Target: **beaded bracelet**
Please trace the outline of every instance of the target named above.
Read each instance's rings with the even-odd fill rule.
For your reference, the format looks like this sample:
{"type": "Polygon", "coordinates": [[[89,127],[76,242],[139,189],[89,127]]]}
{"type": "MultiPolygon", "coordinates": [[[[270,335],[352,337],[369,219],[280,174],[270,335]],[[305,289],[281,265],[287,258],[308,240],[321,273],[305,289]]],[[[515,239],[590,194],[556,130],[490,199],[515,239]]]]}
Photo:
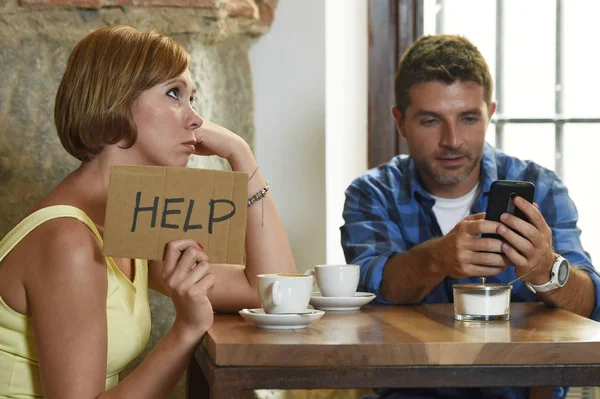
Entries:
{"type": "Polygon", "coordinates": [[[260,190],[255,194],[251,197],[249,198],[248,203],[248,207],[249,207],[256,202],[264,198],[269,190],[270,190],[270,186],[268,182],[266,182],[266,186],[260,190]]]}

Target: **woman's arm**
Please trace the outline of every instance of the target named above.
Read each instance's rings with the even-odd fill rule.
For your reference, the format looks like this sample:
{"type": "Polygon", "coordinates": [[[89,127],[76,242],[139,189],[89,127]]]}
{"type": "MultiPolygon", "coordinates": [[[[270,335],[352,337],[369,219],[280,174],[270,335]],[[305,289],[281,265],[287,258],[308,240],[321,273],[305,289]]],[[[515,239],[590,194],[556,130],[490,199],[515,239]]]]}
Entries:
{"type": "MultiPolygon", "coordinates": [[[[214,265],[215,270],[219,270],[226,284],[216,284],[215,288],[211,294],[211,300],[215,309],[222,311],[236,311],[244,307],[260,307],[257,290],[257,275],[269,273],[296,273],[296,268],[288,239],[270,190],[265,197],[251,205],[248,209],[248,216],[246,238],[246,268],[223,265],[214,265]],[[231,295],[235,291],[235,296],[231,295]]],[[[249,176],[254,175],[248,184],[248,194],[249,198],[266,186],[266,181],[256,163],[248,146],[246,153],[239,154],[247,158],[243,162],[239,161],[231,162],[233,170],[247,172],[250,168],[249,176]]]]}
{"type": "MultiPolygon", "coordinates": [[[[296,273],[296,268],[289,242],[270,191],[266,195],[248,208],[246,240],[246,265],[212,264],[215,275],[215,286],[209,296],[215,310],[225,312],[234,312],[246,307],[260,307],[257,290],[257,275],[265,273],[296,273]]],[[[248,199],[266,186],[266,181],[248,144],[240,137],[220,126],[205,120],[201,128],[197,130],[197,155],[217,155],[228,160],[233,171],[245,172],[249,175],[248,190],[248,199]]],[[[164,289],[157,284],[154,276],[159,275],[162,267],[161,262],[152,262],[150,266],[150,287],[164,294],[164,289]]]]}
{"type": "Polygon", "coordinates": [[[86,226],[75,220],[58,219],[45,223],[32,233],[43,239],[37,240],[36,259],[31,263],[25,285],[36,338],[43,389],[46,398],[75,399],[108,398],[165,398],[180,378],[202,336],[212,324],[212,308],[206,296],[214,281],[205,256],[192,240],[182,240],[169,244],[163,275],[164,285],[173,299],[177,313],[173,326],[139,367],[115,387],[105,392],[107,357],[107,314],[106,306],[107,284],[105,259],[100,244],[86,226]]]}
{"type": "MultiPolygon", "coordinates": [[[[221,311],[236,311],[244,307],[260,307],[257,291],[257,275],[265,273],[296,273],[296,268],[289,242],[270,191],[263,197],[248,208],[246,240],[246,268],[234,265],[213,265],[216,275],[216,283],[210,297],[215,309],[221,311]]],[[[248,199],[266,186],[266,181],[248,144],[240,137],[220,126],[205,120],[201,128],[197,130],[197,154],[213,154],[227,159],[233,171],[245,172],[249,175],[248,190],[248,199]]]]}

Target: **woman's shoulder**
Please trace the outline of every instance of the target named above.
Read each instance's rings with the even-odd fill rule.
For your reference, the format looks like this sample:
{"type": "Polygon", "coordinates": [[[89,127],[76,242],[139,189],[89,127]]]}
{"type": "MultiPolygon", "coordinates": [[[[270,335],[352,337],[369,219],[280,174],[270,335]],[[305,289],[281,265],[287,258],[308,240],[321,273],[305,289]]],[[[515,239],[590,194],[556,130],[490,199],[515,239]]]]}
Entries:
{"type": "Polygon", "coordinates": [[[38,227],[28,243],[29,249],[37,253],[30,259],[25,276],[24,285],[28,298],[29,306],[33,316],[41,310],[48,310],[48,306],[59,306],[64,310],[71,309],[71,301],[79,301],[79,305],[90,304],[95,304],[105,301],[106,293],[106,266],[102,248],[96,237],[84,223],[72,218],[56,218],[48,221],[38,227]]]}
{"type": "MultiPolygon", "coordinates": [[[[22,285],[26,298],[21,298],[12,290],[4,290],[8,300],[23,314],[32,314],[32,300],[36,299],[43,302],[48,299],[48,295],[60,297],[73,291],[73,287],[88,287],[90,292],[102,293],[106,286],[106,273],[105,258],[102,252],[102,246],[94,234],[86,224],[72,217],[58,217],[42,221],[25,218],[17,227],[16,234],[11,237],[16,242],[3,261],[4,276],[12,280],[14,284],[22,285]]],[[[80,300],[97,300],[89,296],[80,300]]],[[[32,213],[34,219],[40,214],[32,213]]]]}
{"type": "Polygon", "coordinates": [[[94,262],[104,264],[104,257],[102,251],[101,237],[94,221],[97,217],[96,206],[82,194],[81,185],[76,184],[78,179],[69,175],[27,212],[17,228],[22,230],[16,234],[23,236],[23,247],[36,253],[38,260],[37,264],[43,264],[42,268],[55,267],[65,270],[80,262],[94,262]]]}
{"type": "MultiPolygon", "coordinates": [[[[44,220],[23,238],[18,252],[29,259],[27,263],[30,272],[29,276],[33,275],[37,278],[53,278],[61,275],[65,278],[76,278],[79,273],[90,271],[94,264],[104,266],[105,260],[102,250],[102,245],[95,234],[85,221],[74,217],[69,213],[66,217],[49,214],[44,216],[49,220],[44,220]]],[[[39,215],[39,212],[49,211],[49,208],[43,208],[35,212],[31,213],[29,217],[39,215]]]]}
{"type": "Polygon", "coordinates": [[[73,260],[82,256],[87,258],[95,256],[98,251],[102,252],[102,247],[99,240],[90,226],[80,219],[73,217],[66,216],[53,218],[41,224],[32,232],[36,237],[34,241],[39,251],[47,256],[73,260]]]}

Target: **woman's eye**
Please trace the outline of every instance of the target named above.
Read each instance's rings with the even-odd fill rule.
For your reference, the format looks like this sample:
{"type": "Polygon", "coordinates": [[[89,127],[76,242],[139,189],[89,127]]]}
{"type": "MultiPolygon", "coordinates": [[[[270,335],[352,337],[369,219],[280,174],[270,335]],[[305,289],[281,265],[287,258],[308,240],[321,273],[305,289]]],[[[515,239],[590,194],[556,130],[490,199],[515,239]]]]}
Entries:
{"type": "Polygon", "coordinates": [[[193,96],[192,95],[189,99],[189,100],[191,107],[195,109],[195,97],[193,96]]]}
{"type": "Polygon", "coordinates": [[[167,92],[167,96],[178,100],[179,98],[179,90],[176,88],[172,88],[167,92]]]}

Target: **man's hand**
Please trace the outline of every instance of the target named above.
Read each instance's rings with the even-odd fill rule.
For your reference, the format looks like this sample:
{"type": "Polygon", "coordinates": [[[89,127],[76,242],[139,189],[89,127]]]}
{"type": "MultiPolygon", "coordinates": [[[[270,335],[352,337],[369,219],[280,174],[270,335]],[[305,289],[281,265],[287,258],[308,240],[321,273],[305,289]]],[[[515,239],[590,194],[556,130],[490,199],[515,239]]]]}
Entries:
{"type": "Polygon", "coordinates": [[[515,205],[529,218],[529,223],[515,216],[506,213],[501,216],[501,223],[497,228],[497,232],[507,241],[502,246],[502,250],[511,263],[515,265],[515,272],[517,276],[522,276],[531,270],[533,271],[522,279],[536,285],[548,283],[550,276],[550,270],[554,262],[555,258],[552,246],[552,232],[537,207],[520,197],[515,197],[515,205]]]}
{"type": "Polygon", "coordinates": [[[503,271],[511,262],[502,252],[502,241],[494,238],[481,238],[478,234],[487,233],[495,233],[502,223],[485,220],[485,213],[479,213],[467,217],[457,224],[454,229],[443,237],[437,240],[433,249],[433,270],[437,273],[455,278],[478,276],[488,276],[495,275],[503,271]]]}

